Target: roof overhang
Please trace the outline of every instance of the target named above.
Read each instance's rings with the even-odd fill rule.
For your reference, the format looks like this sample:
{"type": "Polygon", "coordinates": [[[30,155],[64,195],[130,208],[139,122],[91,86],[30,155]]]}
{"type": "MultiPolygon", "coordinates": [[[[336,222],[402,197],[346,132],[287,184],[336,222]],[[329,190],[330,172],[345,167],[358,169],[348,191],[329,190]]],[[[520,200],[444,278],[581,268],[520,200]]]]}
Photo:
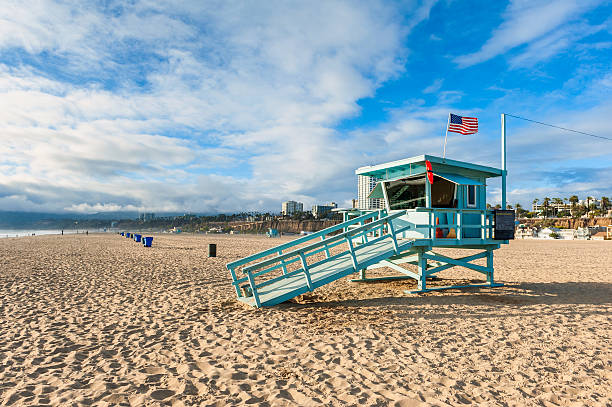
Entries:
{"type": "Polygon", "coordinates": [[[503,171],[497,168],[476,164],[443,158],[430,155],[422,155],[395,161],[375,165],[360,167],[354,172],[358,175],[362,175],[373,176],[383,178],[392,178],[394,172],[399,172],[403,175],[411,175],[425,172],[425,161],[431,161],[434,171],[438,165],[438,170],[447,173],[451,172],[453,173],[457,172],[468,173],[475,176],[482,176],[487,178],[501,176],[503,171]]]}
{"type": "Polygon", "coordinates": [[[485,184],[477,180],[471,178],[456,174],[451,174],[438,172],[434,171],[433,173],[438,176],[449,181],[459,185],[476,185],[481,186],[485,184]]]}

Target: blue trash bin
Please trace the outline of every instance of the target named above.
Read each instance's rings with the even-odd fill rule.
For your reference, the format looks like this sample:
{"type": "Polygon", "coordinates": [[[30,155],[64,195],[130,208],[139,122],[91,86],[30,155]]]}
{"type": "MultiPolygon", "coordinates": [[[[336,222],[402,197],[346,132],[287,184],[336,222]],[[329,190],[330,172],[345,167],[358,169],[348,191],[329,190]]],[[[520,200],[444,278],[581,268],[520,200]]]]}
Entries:
{"type": "Polygon", "coordinates": [[[134,239],[136,242],[140,242],[141,240],[142,235],[138,234],[136,234],[134,235],[134,239]]]}
{"type": "Polygon", "coordinates": [[[125,232],[121,232],[120,235],[123,236],[125,235],[125,232]]]}
{"type": "Polygon", "coordinates": [[[151,247],[153,239],[153,237],[142,237],[142,242],[144,247],[151,247]]]}
{"type": "Polygon", "coordinates": [[[127,232],[125,236],[127,237],[125,238],[131,238],[131,233],[127,232]]]}

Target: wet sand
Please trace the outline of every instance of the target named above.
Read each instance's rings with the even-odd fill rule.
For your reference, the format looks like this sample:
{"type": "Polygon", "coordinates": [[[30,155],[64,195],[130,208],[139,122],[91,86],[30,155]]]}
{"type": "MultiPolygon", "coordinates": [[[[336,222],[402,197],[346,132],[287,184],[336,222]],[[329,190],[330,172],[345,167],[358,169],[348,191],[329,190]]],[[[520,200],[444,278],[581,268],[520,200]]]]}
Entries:
{"type": "MultiPolygon", "coordinates": [[[[224,264],[287,240],[251,236],[207,235],[157,235],[150,250],[117,235],[91,234],[0,239],[0,405],[303,405],[480,405],[597,406],[612,405],[612,241],[515,241],[495,252],[496,280],[505,283],[506,287],[409,295],[402,292],[415,286],[414,282],[350,283],[347,277],[291,302],[258,310],[237,302],[224,264]],[[217,243],[218,258],[207,258],[207,243],[217,243]]],[[[479,278],[479,274],[463,270],[450,270],[439,274],[454,284],[479,278]]]]}

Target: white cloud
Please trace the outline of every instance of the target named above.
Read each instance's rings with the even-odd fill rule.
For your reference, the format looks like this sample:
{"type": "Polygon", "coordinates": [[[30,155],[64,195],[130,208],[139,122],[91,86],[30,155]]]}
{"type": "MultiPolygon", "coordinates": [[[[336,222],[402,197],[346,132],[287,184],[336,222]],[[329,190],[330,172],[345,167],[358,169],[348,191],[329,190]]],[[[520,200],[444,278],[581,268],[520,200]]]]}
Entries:
{"type": "Polygon", "coordinates": [[[40,65],[0,66],[0,167],[10,169],[0,173],[0,209],[91,211],[117,209],[219,211],[274,208],[281,199],[298,196],[308,204],[321,199],[339,199],[328,190],[347,191],[336,183],[338,172],[352,175],[355,164],[354,146],[331,128],[340,120],[360,113],[356,100],[373,95],[379,85],[402,72],[407,52],[401,42],[409,29],[427,18],[435,1],[409,3],[401,16],[393,6],[382,2],[328,2],[324,5],[279,3],[138,1],[110,11],[96,2],[85,4],[44,0],[28,4],[14,2],[0,11],[0,50],[24,53],[23,61],[52,59],[40,65]]]}
{"type": "Polygon", "coordinates": [[[594,0],[577,2],[573,0],[559,0],[555,1],[539,0],[513,0],[504,12],[504,21],[493,33],[493,34],[477,52],[457,57],[453,60],[461,67],[468,67],[488,60],[525,44],[531,45],[524,54],[514,58],[513,65],[519,65],[525,61],[533,62],[545,59],[555,54],[560,50],[567,48],[568,44],[577,38],[578,31],[573,28],[574,22],[578,20],[583,13],[597,5],[600,1],[594,0]],[[538,40],[536,44],[531,43],[538,40]]]}
{"type": "MultiPolygon", "coordinates": [[[[135,1],[110,11],[94,2],[84,5],[40,0],[24,6],[15,2],[0,11],[0,51],[22,53],[22,65],[0,65],[0,209],[92,211],[122,210],[231,212],[241,210],[277,209],[283,199],[299,199],[307,205],[331,200],[346,201],[355,193],[355,167],[424,153],[441,154],[448,112],[490,115],[490,110],[499,111],[494,103],[487,112],[462,110],[462,93],[451,90],[439,93],[436,107],[422,107],[417,100],[391,112],[389,121],[373,128],[341,133],[334,128],[340,120],[360,115],[359,99],[373,97],[381,84],[402,74],[409,52],[403,42],[408,31],[427,18],[436,1],[408,2],[398,11],[392,3],[333,1],[323,5],[300,2],[233,2],[135,1]]],[[[546,149],[552,159],[566,159],[574,151],[586,157],[598,157],[596,148],[553,142],[553,138],[533,142],[535,133],[524,131],[513,138],[513,155],[530,163],[537,159],[536,148],[546,149]]],[[[482,148],[482,139],[450,135],[447,156],[495,166],[499,153],[495,148],[482,148]]],[[[513,62],[527,65],[557,30],[552,22],[550,28],[532,36],[523,56],[513,62]]],[[[582,120],[590,120],[596,132],[609,114],[607,107],[580,111],[568,126],[580,126],[582,120]]],[[[479,58],[488,57],[513,43],[490,39],[479,58]]],[[[605,99],[605,85],[610,79],[602,77],[583,98],[605,99]]],[[[511,36],[518,22],[508,23],[499,37],[511,36]]],[[[444,83],[438,79],[425,90],[438,93],[444,83]]],[[[562,13],[555,21],[571,18],[562,13]]],[[[530,175],[514,169],[518,177],[530,175]]],[[[559,110],[549,117],[567,113],[559,110]]]]}
{"type": "Polygon", "coordinates": [[[423,90],[423,93],[427,94],[431,93],[435,93],[439,91],[442,86],[444,79],[443,78],[439,78],[435,80],[434,81],[434,82],[428,86],[423,90]]]}

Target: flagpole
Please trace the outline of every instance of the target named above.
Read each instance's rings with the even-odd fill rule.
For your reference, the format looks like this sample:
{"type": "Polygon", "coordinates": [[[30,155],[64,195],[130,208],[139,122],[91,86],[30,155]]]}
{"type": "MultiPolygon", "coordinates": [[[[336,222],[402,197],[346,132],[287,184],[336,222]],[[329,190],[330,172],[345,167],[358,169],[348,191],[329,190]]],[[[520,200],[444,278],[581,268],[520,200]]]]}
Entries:
{"type": "Polygon", "coordinates": [[[507,196],[506,187],[507,189],[506,180],[507,174],[506,151],[506,123],[505,116],[506,116],[503,112],[501,115],[501,155],[502,177],[502,199],[501,208],[506,210],[507,206],[507,196]]]}
{"type": "Polygon", "coordinates": [[[450,116],[451,114],[449,113],[448,119],[445,136],[444,144],[443,155],[443,159],[445,159],[445,155],[446,149],[447,139],[448,129],[450,122],[450,116]]]}

